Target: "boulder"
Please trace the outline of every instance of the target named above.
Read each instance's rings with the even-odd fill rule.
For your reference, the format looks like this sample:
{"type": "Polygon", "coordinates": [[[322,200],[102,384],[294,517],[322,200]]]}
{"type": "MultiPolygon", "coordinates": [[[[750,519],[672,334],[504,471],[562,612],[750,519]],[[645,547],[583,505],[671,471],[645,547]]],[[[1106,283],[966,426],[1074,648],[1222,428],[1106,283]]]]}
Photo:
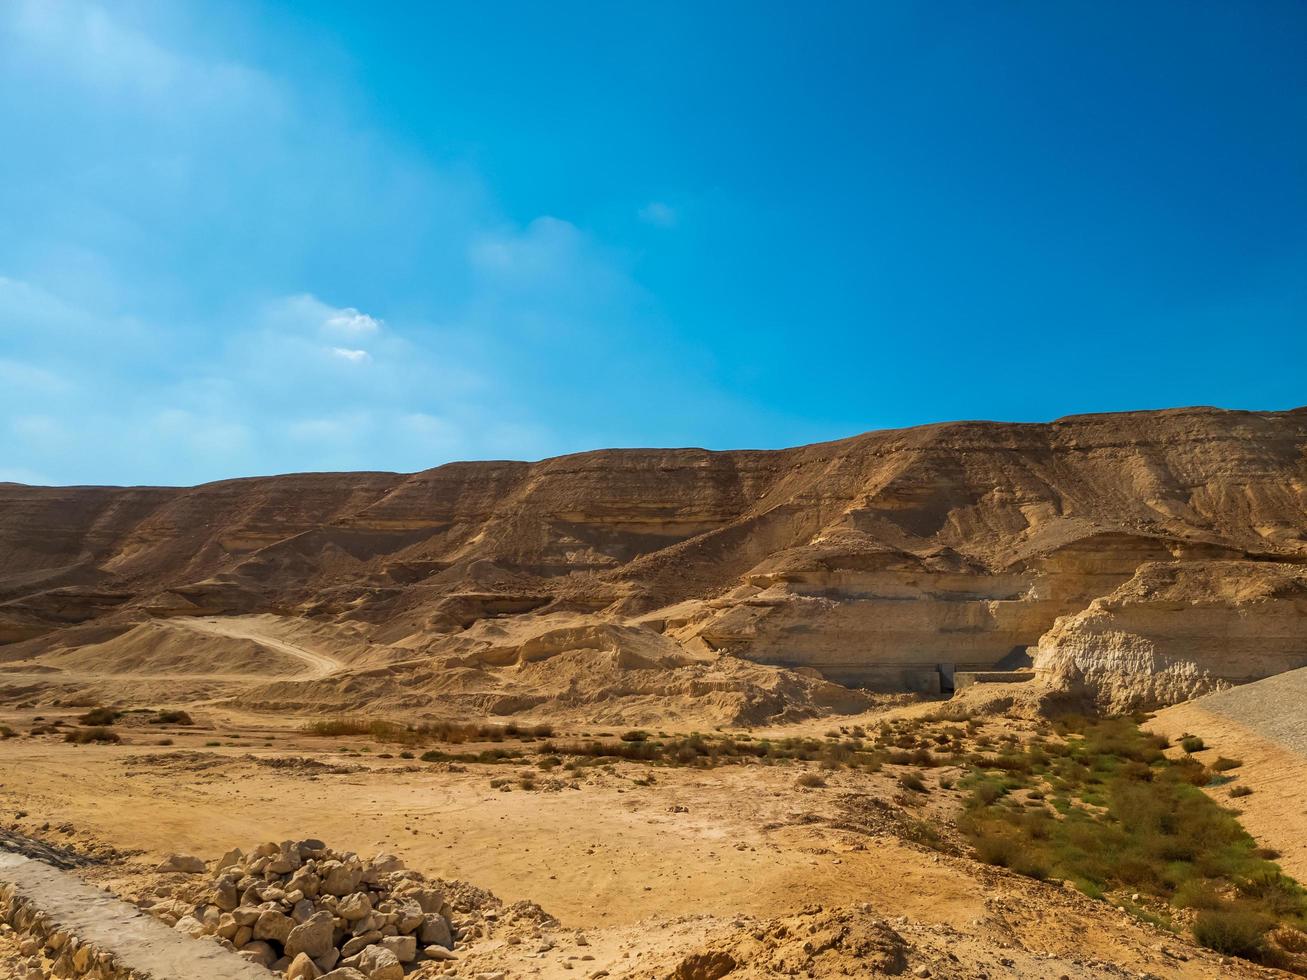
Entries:
{"type": "Polygon", "coordinates": [[[343,957],[352,957],[368,946],[375,944],[383,938],[382,933],[378,931],[372,931],[354,937],[345,942],[339,951],[343,957]]]}
{"type": "Polygon", "coordinates": [[[224,911],[230,912],[238,907],[240,896],[235,881],[229,878],[224,878],[219,880],[215,887],[213,894],[214,904],[224,911]]]}
{"type": "Polygon", "coordinates": [[[289,879],[286,884],[287,892],[300,891],[306,897],[312,898],[317,896],[320,886],[320,880],[317,874],[301,866],[289,879]]]}
{"type": "Polygon", "coordinates": [[[322,975],[318,980],[370,980],[367,976],[356,969],[348,967],[343,967],[322,975]]]}
{"type": "Polygon", "coordinates": [[[341,959],[341,955],[338,949],[334,947],[329,948],[327,953],[320,957],[315,958],[315,962],[321,972],[326,973],[334,969],[341,959]]]}
{"type": "Polygon", "coordinates": [[[204,861],[195,856],[182,854],[170,854],[156,867],[155,871],[162,872],[197,874],[205,871],[204,861]]]}
{"type": "Polygon", "coordinates": [[[249,961],[269,968],[278,958],[276,952],[268,943],[256,940],[247,944],[238,951],[238,955],[249,961]]]}
{"type": "Polygon", "coordinates": [[[244,857],[243,851],[239,848],[233,848],[224,854],[216,863],[215,870],[222,871],[240,863],[244,857]]]}
{"type": "Polygon", "coordinates": [[[302,952],[315,959],[325,956],[333,946],[334,923],[331,914],[325,911],[319,911],[310,916],[305,922],[292,928],[285,940],[285,953],[293,957],[302,952]]]}
{"type": "Polygon", "coordinates": [[[329,861],[327,871],[321,882],[321,890],[336,896],[344,896],[356,891],[362,879],[363,869],[356,864],[349,864],[335,863],[332,868],[329,861]]]}
{"type": "Polygon", "coordinates": [[[398,856],[383,851],[369,861],[363,879],[366,883],[375,883],[381,876],[404,870],[404,864],[398,856]]]}
{"type": "Polygon", "coordinates": [[[272,940],[284,945],[292,930],[297,927],[293,920],[284,914],[273,909],[267,909],[260,914],[253,927],[253,932],[255,940],[272,940]]]}
{"type": "Polygon", "coordinates": [[[453,949],[453,936],[448,922],[440,913],[429,913],[424,916],[416,937],[424,946],[439,945],[449,949],[453,949]]]}
{"type": "Polygon", "coordinates": [[[317,980],[322,975],[313,959],[306,953],[300,952],[293,959],[286,972],[287,980],[317,980]]]}
{"type": "Polygon", "coordinates": [[[235,922],[241,926],[253,926],[261,914],[263,910],[254,906],[242,905],[233,910],[231,913],[235,922]]]}
{"type": "Polygon", "coordinates": [[[372,904],[368,894],[361,892],[356,892],[343,897],[337,905],[336,914],[351,922],[363,919],[372,912],[372,904]]]}
{"type": "Polygon", "coordinates": [[[359,956],[358,968],[370,980],[403,980],[404,976],[403,968],[397,956],[390,950],[377,945],[367,947],[359,956]]]}
{"type": "Polygon", "coordinates": [[[177,931],[182,933],[192,938],[199,938],[205,935],[205,927],[198,919],[190,915],[179,918],[173,928],[177,931]]]}
{"type": "Polygon", "coordinates": [[[414,898],[402,897],[391,901],[393,909],[391,913],[395,916],[393,923],[401,933],[412,933],[424,924],[424,913],[418,902],[414,898]]]}
{"type": "Polygon", "coordinates": [[[417,941],[415,937],[410,935],[384,937],[376,945],[391,951],[401,963],[408,963],[416,960],[417,950],[417,941]]]}

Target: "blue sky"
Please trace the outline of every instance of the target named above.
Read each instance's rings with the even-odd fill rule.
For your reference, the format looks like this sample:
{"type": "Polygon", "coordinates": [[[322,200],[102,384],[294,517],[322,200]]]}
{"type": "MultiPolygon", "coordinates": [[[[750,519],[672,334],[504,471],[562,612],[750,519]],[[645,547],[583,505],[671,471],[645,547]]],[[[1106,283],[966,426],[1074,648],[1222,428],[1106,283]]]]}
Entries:
{"type": "Polygon", "coordinates": [[[320,469],[419,469],[457,458],[531,458],[606,446],[773,447],[952,418],[1044,420],[1071,413],[1197,404],[1276,409],[1307,402],[1307,7],[1300,3],[556,3],[98,3],[4,0],[0,19],[0,479],[47,483],[191,483],[233,476],[320,469]]]}

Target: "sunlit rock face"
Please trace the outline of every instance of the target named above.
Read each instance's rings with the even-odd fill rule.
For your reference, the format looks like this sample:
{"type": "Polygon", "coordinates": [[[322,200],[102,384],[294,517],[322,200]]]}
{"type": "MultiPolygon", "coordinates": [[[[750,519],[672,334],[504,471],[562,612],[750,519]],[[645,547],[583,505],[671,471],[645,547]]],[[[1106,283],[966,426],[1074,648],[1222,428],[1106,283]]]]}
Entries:
{"type": "MultiPolygon", "coordinates": [[[[1125,615],[1101,608],[1143,568],[1206,561],[1303,562],[1307,557],[1307,412],[1257,413],[1185,409],[1070,418],[1047,424],[954,423],[866,434],[841,441],[776,451],[607,450],[537,462],[454,463],[412,475],[377,473],[309,474],[227,481],[194,488],[40,488],[0,484],[0,642],[23,641],[53,631],[176,615],[270,612],[353,625],[375,643],[398,644],[423,656],[462,649],[491,627],[519,634],[537,619],[627,625],[664,636],[695,658],[728,656],[816,670],[833,679],[876,687],[934,690],[956,671],[1026,665],[1038,646],[1041,677],[1093,676],[1101,615],[1125,615]]],[[[1251,638],[1264,612],[1288,638],[1297,606],[1254,604],[1242,608],[1251,638]]],[[[1154,649],[1209,614],[1199,608],[1153,630],[1112,629],[1149,637],[1154,649]]],[[[1166,680],[1149,697],[1163,701],[1208,682],[1166,680]]],[[[1141,670],[1167,675],[1168,654],[1136,655],[1141,670]]],[[[1211,675],[1230,682],[1265,670],[1251,661],[1211,675]]]]}
{"type": "Polygon", "coordinates": [[[1123,711],[1175,702],[1307,665],[1307,567],[1283,563],[1240,561],[1183,561],[1144,564],[1128,582],[1082,611],[1059,619],[1039,641],[1036,670],[1050,685],[1090,697],[1106,710],[1123,711]]]}

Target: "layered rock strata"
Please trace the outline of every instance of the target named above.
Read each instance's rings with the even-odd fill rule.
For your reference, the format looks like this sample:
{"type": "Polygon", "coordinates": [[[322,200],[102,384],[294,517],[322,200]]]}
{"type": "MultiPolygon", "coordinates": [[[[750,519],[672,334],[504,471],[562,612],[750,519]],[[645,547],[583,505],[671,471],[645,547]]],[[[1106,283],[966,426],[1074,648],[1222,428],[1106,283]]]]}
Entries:
{"type": "Polygon", "coordinates": [[[313,474],[229,481],[193,488],[38,488],[0,484],[0,644],[0,659],[30,655],[32,637],[94,628],[96,637],[154,616],[267,612],[341,624],[421,660],[496,646],[473,639],[488,626],[527,640],[535,621],[625,625],[672,639],[694,660],[727,655],[780,666],[809,667],[848,684],[929,690],[948,686],[951,675],[1025,666],[1044,632],[1130,581],[1145,563],[1206,561],[1307,562],[1307,412],[1233,412],[1198,408],[1069,418],[1046,424],[955,423],[872,433],[836,442],[777,451],[613,450],[531,462],[456,463],[416,474],[313,474]]]}

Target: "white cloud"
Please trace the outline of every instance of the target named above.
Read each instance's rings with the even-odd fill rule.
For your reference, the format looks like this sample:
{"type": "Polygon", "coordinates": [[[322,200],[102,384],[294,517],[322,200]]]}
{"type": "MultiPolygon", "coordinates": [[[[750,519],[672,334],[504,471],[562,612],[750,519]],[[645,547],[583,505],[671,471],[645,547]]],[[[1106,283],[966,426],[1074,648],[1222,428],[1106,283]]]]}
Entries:
{"type": "Polygon", "coordinates": [[[638,216],[643,222],[662,228],[673,228],[679,223],[679,214],[672,206],[660,201],[651,201],[638,211],[638,216]]]}
{"type": "Polygon", "coordinates": [[[367,335],[376,333],[382,327],[382,321],[363,313],[351,307],[335,310],[324,321],[323,326],[330,332],[347,335],[367,335]]]}
{"type": "Polygon", "coordinates": [[[351,349],[339,347],[333,347],[330,351],[337,357],[353,363],[360,363],[365,362],[371,359],[369,352],[361,349],[351,349]]]}

